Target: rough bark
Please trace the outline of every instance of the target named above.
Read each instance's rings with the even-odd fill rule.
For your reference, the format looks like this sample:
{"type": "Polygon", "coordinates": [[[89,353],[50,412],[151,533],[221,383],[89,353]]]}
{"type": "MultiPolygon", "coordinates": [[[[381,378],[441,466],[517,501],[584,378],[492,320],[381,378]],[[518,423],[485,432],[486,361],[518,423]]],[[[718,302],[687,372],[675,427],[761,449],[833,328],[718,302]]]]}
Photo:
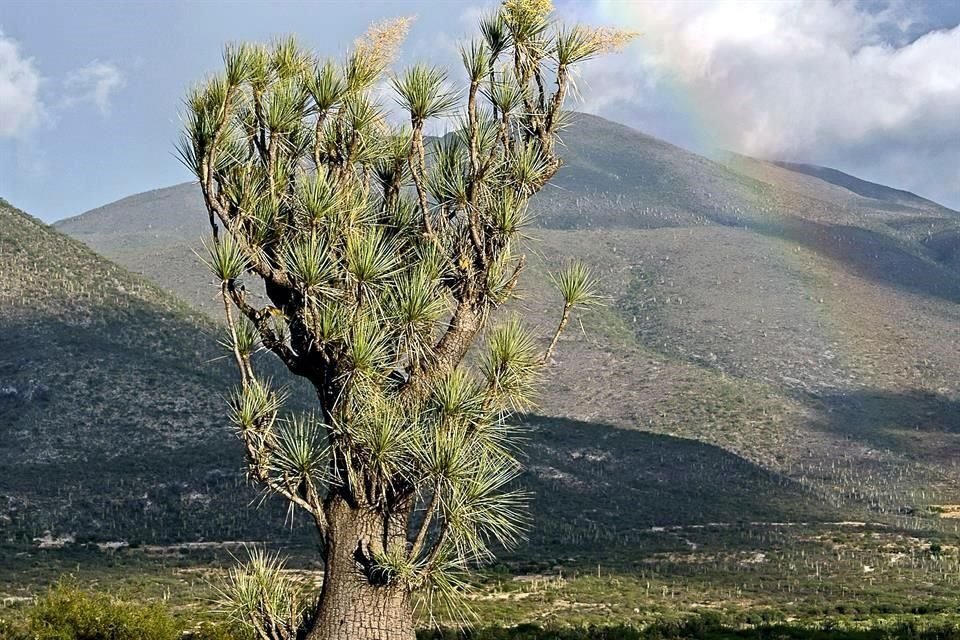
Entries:
{"type": "Polygon", "coordinates": [[[372,553],[385,545],[395,544],[396,531],[386,531],[383,518],[380,514],[350,505],[339,497],[327,504],[328,532],[326,539],[326,563],[324,579],[317,616],[306,640],[415,640],[412,603],[409,591],[401,585],[389,582],[369,574],[368,569],[372,553]]]}

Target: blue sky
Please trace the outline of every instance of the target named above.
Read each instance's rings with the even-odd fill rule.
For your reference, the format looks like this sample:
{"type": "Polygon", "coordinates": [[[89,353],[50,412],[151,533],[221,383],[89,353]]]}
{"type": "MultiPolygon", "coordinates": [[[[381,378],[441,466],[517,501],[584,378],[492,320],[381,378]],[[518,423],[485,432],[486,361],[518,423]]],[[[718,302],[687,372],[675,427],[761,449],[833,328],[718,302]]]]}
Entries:
{"type": "MultiPolygon", "coordinates": [[[[641,31],[641,38],[623,53],[592,62],[581,71],[582,102],[570,106],[602,115],[700,152],[717,147],[763,156],[830,165],[859,176],[914,191],[960,209],[960,3],[953,0],[909,1],[758,0],[751,2],[692,0],[665,2],[614,0],[556,1],[559,17],[641,31]]],[[[190,85],[218,68],[222,44],[234,40],[263,40],[290,32],[319,54],[338,55],[373,21],[400,15],[417,17],[398,61],[429,60],[456,68],[455,44],[495,2],[414,1],[286,2],[54,2],[7,0],[0,7],[0,196],[49,222],[132,194],[190,179],[171,152],[179,130],[180,99],[190,85]]]]}

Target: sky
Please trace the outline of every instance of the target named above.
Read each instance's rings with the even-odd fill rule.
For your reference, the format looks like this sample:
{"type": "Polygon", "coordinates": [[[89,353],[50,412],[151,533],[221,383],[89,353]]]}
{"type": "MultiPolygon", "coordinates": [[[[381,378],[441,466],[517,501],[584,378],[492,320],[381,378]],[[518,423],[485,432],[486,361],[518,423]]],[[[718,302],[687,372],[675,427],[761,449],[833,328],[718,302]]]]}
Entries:
{"type": "MultiPolygon", "coordinates": [[[[866,179],[913,191],[960,210],[960,2],[952,0],[555,0],[558,19],[639,31],[639,37],[622,52],[584,64],[577,79],[580,97],[567,106],[606,117],[700,153],[723,149],[768,158],[827,165],[866,179]]],[[[172,153],[181,127],[178,115],[186,89],[220,68],[223,43],[295,34],[303,45],[324,56],[338,56],[373,22],[402,15],[416,18],[396,66],[421,60],[446,66],[458,78],[456,42],[473,36],[477,18],[496,6],[496,1],[414,0],[278,2],[81,1],[4,0],[0,5],[0,197],[48,222],[68,217],[129,195],[191,179],[172,153]]]]}

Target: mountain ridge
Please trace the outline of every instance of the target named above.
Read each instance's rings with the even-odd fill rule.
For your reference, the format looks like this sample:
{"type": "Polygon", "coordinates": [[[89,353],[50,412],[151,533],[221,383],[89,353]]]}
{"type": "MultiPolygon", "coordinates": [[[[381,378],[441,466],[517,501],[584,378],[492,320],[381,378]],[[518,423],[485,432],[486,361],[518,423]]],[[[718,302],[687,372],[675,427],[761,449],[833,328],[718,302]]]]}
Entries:
{"type": "Polygon", "coordinates": [[[892,187],[863,179],[848,173],[829,167],[806,163],[771,160],[772,164],[776,165],[795,172],[807,174],[845,189],[863,197],[879,200],[889,200],[894,197],[936,206],[957,213],[955,210],[910,191],[892,187]]]}
{"type": "MultiPolygon", "coordinates": [[[[568,139],[567,133],[586,123],[591,134],[606,142],[622,138],[624,133],[630,138],[642,140],[652,147],[658,147],[680,157],[707,166],[728,167],[731,161],[745,161],[765,164],[812,177],[864,198],[883,200],[879,195],[898,195],[911,201],[960,215],[957,211],[911,192],[871,182],[833,168],[809,163],[790,162],[774,159],[759,159],[732,152],[726,152],[716,161],[632,128],[626,125],[588,114],[576,112],[571,115],[572,125],[560,134],[559,147],[569,149],[572,144],[582,146],[582,136],[574,135],[572,141],[568,139]],[[848,185],[859,188],[859,192],[844,185],[848,185]]],[[[119,221],[108,217],[108,213],[134,204],[140,206],[147,203],[154,212],[172,211],[180,213],[179,223],[197,218],[192,215],[193,210],[206,214],[202,204],[186,209],[182,206],[183,191],[193,189],[200,197],[196,181],[187,181],[131,195],[53,222],[52,226],[68,231],[72,229],[86,233],[115,231],[108,223],[119,221]]],[[[566,167],[580,167],[589,176],[591,172],[590,153],[585,155],[562,153],[566,167]]],[[[620,175],[601,168],[593,168],[592,174],[613,177],[612,184],[621,185],[630,182],[620,175]]],[[[569,188],[569,170],[561,170],[555,182],[549,183],[549,188],[569,188]]],[[[589,183],[589,191],[599,191],[597,182],[586,180],[579,176],[574,185],[582,190],[589,183]]],[[[594,145],[603,148],[606,144],[594,145]]]]}

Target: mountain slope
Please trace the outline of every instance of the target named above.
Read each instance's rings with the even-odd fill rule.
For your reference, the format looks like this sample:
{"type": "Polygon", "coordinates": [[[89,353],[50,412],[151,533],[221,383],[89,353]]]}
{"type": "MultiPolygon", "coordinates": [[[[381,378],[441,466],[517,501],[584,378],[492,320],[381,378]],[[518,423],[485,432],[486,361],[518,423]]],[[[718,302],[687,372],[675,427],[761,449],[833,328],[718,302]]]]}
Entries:
{"type": "MultiPolygon", "coordinates": [[[[91,252],[88,248],[4,203],[0,205],[0,427],[0,522],[6,541],[25,541],[49,531],[51,537],[74,536],[79,540],[163,543],[188,540],[277,539],[288,537],[312,543],[309,527],[296,518],[294,530],[284,526],[284,506],[271,500],[258,510],[256,494],[242,476],[242,450],[224,425],[223,398],[235,382],[230,367],[218,349],[215,325],[148,283],[91,252]]],[[[831,513],[806,489],[720,449],[685,439],[625,432],[597,423],[575,423],[533,418],[529,426],[528,455],[537,461],[522,483],[535,491],[534,517],[538,524],[532,555],[568,539],[570,527],[601,523],[606,534],[614,537],[658,523],[680,524],[705,518],[724,519],[732,502],[753,500],[744,517],[773,520],[810,518],[831,513]],[[667,472],[679,459],[725,469],[730,481],[728,502],[719,502],[711,495],[712,485],[695,473],[679,475],[666,491],[686,499],[685,510],[667,509],[650,495],[650,508],[630,513],[638,494],[649,493],[649,481],[667,472]],[[595,473],[596,456],[617,457],[617,464],[608,466],[602,484],[569,481],[595,473]],[[632,473],[637,468],[649,469],[646,477],[632,473]]]]}
{"type": "Polygon", "coordinates": [[[55,226],[65,231],[80,230],[84,233],[114,235],[120,230],[126,233],[152,235],[182,235],[202,228],[203,218],[197,219],[197,214],[205,213],[202,200],[198,201],[193,192],[182,184],[130,196],[108,205],[90,211],[84,214],[58,222],[55,226]],[[132,219],[126,212],[132,210],[139,211],[141,215],[132,219]]]}
{"type": "Polygon", "coordinates": [[[944,209],[940,205],[910,192],[867,181],[831,168],[801,163],[774,161],[773,164],[797,173],[806,174],[840,187],[865,198],[908,207],[935,208],[944,209]]]}
{"type": "Polygon", "coordinates": [[[141,541],[212,536],[222,531],[254,533],[245,516],[254,494],[245,486],[240,465],[241,449],[223,423],[223,395],[235,382],[216,345],[216,326],[176,299],[0,200],[0,451],[0,528],[6,539],[37,536],[50,529],[55,535],[70,533],[102,539],[120,536],[141,541]]]}
{"type": "MultiPolygon", "coordinates": [[[[866,189],[852,177],[736,156],[719,161],[703,158],[623,126],[580,114],[563,134],[566,165],[533,205],[539,215],[531,229],[531,261],[518,307],[526,319],[546,335],[557,318],[545,272],[572,254],[591,263],[600,277],[608,305],[591,313],[564,338],[540,405],[545,415],[687,438],[732,454],[853,514],[865,509],[880,514],[922,510],[927,504],[960,500],[956,462],[960,457],[960,425],[955,416],[960,397],[960,345],[953,338],[960,315],[960,273],[955,269],[960,222],[956,212],[908,194],[878,188],[866,189]]],[[[207,276],[192,253],[207,222],[196,186],[182,185],[127,199],[60,223],[60,228],[217,317],[207,276]]],[[[531,471],[540,480],[563,476],[559,460],[531,471]]]]}

